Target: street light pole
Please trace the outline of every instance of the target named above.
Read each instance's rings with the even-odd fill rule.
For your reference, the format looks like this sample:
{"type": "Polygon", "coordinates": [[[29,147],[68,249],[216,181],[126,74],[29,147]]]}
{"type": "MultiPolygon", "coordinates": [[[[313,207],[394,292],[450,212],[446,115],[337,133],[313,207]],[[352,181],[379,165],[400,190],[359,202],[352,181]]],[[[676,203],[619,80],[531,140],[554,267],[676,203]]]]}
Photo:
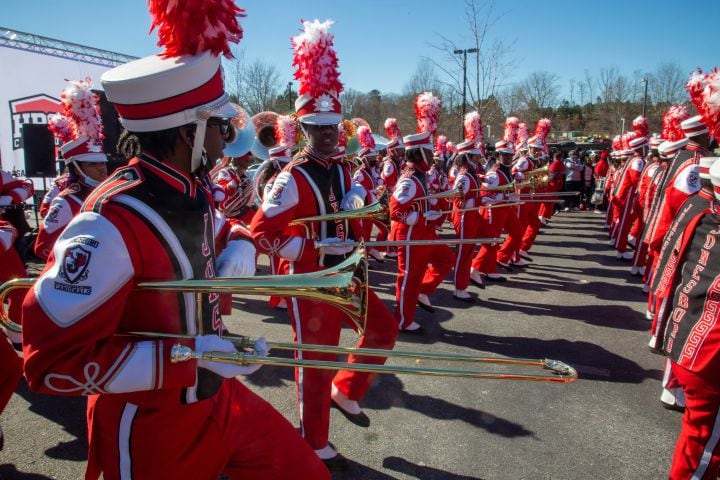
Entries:
{"type": "Polygon", "coordinates": [[[648,90],[648,78],[646,77],[641,80],[644,82],[644,98],[643,103],[642,116],[645,117],[646,115],[647,100],[648,90]]]}
{"type": "Polygon", "coordinates": [[[467,76],[467,53],[477,53],[479,49],[475,48],[469,49],[458,49],[453,51],[454,54],[463,54],[463,95],[462,108],[461,129],[461,133],[460,137],[463,138],[464,130],[463,124],[466,113],[466,98],[467,76]]]}

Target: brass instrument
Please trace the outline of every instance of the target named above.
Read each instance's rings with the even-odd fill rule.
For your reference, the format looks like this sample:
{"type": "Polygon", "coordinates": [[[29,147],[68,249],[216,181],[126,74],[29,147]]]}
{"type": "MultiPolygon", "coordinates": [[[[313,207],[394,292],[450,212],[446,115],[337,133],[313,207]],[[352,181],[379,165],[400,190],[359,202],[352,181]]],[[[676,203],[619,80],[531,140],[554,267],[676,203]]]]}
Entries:
{"type": "Polygon", "coordinates": [[[417,198],[413,200],[415,202],[423,200],[439,199],[448,198],[459,198],[463,197],[464,193],[461,189],[451,189],[446,191],[440,192],[417,198]]]}
{"type": "Polygon", "coordinates": [[[543,176],[547,174],[549,170],[547,163],[546,165],[524,173],[525,178],[539,176],[543,176]]]}
{"type": "Polygon", "coordinates": [[[330,247],[328,246],[339,247],[356,247],[363,244],[369,247],[392,247],[415,246],[426,245],[424,246],[443,245],[476,244],[491,244],[504,242],[504,238],[500,237],[485,237],[481,238],[458,239],[456,238],[446,239],[432,239],[384,241],[373,240],[360,242],[359,241],[333,242],[315,241],[315,248],[330,247]]]}
{"type": "Polygon", "coordinates": [[[280,114],[269,111],[266,111],[255,114],[251,119],[255,129],[255,140],[250,150],[254,156],[262,160],[269,160],[269,150],[277,145],[277,141],[275,137],[275,124],[280,114]]]}
{"type": "Polygon", "coordinates": [[[519,183],[513,182],[507,184],[494,187],[482,187],[470,190],[470,191],[491,192],[502,192],[513,191],[518,188],[531,185],[533,183],[530,179],[519,183]]]}
{"type": "Polygon", "coordinates": [[[438,213],[445,214],[462,213],[472,211],[478,211],[478,212],[482,209],[489,209],[521,205],[525,203],[525,201],[520,201],[516,202],[501,202],[489,205],[483,205],[466,208],[443,211],[438,213]]]}
{"type": "Polygon", "coordinates": [[[356,210],[343,211],[321,215],[301,218],[294,220],[289,223],[290,226],[299,225],[305,225],[312,222],[344,220],[361,219],[373,219],[386,222],[388,215],[387,208],[378,201],[372,204],[356,210]]]}
{"type": "MultiPolygon", "coordinates": [[[[482,379],[519,380],[564,383],[574,382],[577,378],[576,370],[561,361],[546,359],[498,358],[451,354],[352,348],[333,346],[267,342],[270,349],[402,358],[414,360],[417,364],[428,360],[522,366],[539,368],[549,372],[544,374],[505,373],[432,368],[416,366],[412,367],[291,359],[261,356],[253,349],[256,340],[242,336],[224,336],[238,348],[238,352],[209,352],[199,353],[177,343],[171,350],[171,361],[178,362],[201,358],[212,361],[242,364],[260,364],[336,370],[349,370],[366,372],[461,377],[482,379]]],[[[334,268],[312,273],[280,276],[263,276],[239,279],[184,280],[164,282],[148,282],[137,285],[137,289],[182,292],[193,292],[199,295],[212,292],[223,293],[269,294],[310,299],[331,304],[350,314],[356,320],[365,318],[367,302],[367,264],[364,247],[360,246],[352,256],[334,268]]],[[[11,290],[31,288],[35,279],[15,279],[0,286],[0,322],[5,328],[21,333],[20,326],[7,317],[4,301],[11,290]]],[[[147,338],[193,338],[189,335],[150,332],[128,332],[117,335],[147,338]]]]}

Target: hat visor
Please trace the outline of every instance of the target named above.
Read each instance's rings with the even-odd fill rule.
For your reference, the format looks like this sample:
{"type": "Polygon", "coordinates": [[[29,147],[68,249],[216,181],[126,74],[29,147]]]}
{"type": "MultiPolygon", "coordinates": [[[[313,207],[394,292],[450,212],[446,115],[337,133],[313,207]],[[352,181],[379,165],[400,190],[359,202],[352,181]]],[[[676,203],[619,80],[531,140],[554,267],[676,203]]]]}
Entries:
{"type": "Polygon", "coordinates": [[[104,153],[98,152],[97,153],[93,152],[94,153],[87,153],[75,155],[67,159],[68,162],[72,161],[81,162],[108,162],[107,157],[104,153]]]}
{"type": "Polygon", "coordinates": [[[312,125],[334,125],[339,124],[342,120],[342,114],[333,112],[322,112],[318,113],[313,113],[304,115],[299,118],[299,122],[312,125]]]}
{"type": "Polygon", "coordinates": [[[228,96],[228,101],[212,111],[212,117],[229,118],[233,118],[238,115],[239,112],[236,109],[230,102],[228,96]]]}

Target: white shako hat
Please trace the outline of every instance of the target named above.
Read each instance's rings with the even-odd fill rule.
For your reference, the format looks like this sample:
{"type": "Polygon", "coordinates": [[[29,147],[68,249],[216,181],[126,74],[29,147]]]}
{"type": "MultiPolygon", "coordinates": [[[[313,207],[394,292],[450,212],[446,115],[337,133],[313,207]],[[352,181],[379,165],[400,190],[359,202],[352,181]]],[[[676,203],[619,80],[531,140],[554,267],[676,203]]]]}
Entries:
{"type": "Polygon", "coordinates": [[[691,138],[703,134],[708,133],[709,130],[703,119],[701,115],[696,115],[681,122],[681,127],[684,134],[687,138],[691,138]]]}
{"type": "Polygon", "coordinates": [[[457,155],[466,154],[474,154],[481,155],[481,150],[476,146],[476,142],[471,140],[467,140],[457,145],[457,155]]]}
{"type": "Polygon", "coordinates": [[[628,144],[631,150],[635,151],[647,145],[648,145],[648,141],[647,137],[642,136],[644,137],[639,137],[629,140],[628,144]]]}
{"type": "Polygon", "coordinates": [[[510,154],[514,154],[515,152],[512,142],[506,140],[502,140],[495,143],[495,151],[499,153],[510,154]]]}
{"type": "Polygon", "coordinates": [[[285,146],[281,145],[271,148],[268,153],[270,160],[277,160],[285,163],[289,162],[292,158],[291,150],[285,146]]]}
{"type": "Polygon", "coordinates": [[[710,170],[712,166],[718,159],[718,157],[701,157],[699,161],[699,177],[705,179],[710,179],[710,170]]]}
{"type": "Polygon", "coordinates": [[[714,162],[710,168],[709,175],[710,175],[710,179],[713,185],[713,191],[716,201],[720,201],[720,162],[714,162]]]}
{"type": "Polygon", "coordinates": [[[661,144],[658,148],[659,153],[661,157],[666,159],[674,156],[678,152],[684,148],[688,143],[688,139],[683,139],[676,141],[666,141],[661,144]]]}
{"type": "Polygon", "coordinates": [[[150,11],[153,18],[152,29],[158,27],[160,43],[165,49],[162,53],[143,58],[121,65],[106,72],[100,78],[107,97],[117,110],[122,125],[129,131],[138,133],[164,130],[192,123],[197,124],[192,155],[192,171],[200,166],[207,120],[211,117],[233,118],[237,114],[224,87],[220,53],[232,59],[229,42],[237,43],[242,37],[242,30],[235,17],[245,16],[244,11],[236,6],[232,0],[216,0],[212,2],[201,0],[189,0],[169,7],[165,1],[150,0],[150,11]]]}
{"type": "Polygon", "coordinates": [[[102,144],[99,144],[93,141],[88,137],[84,135],[62,145],[60,149],[63,159],[67,162],[75,161],[78,162],[107,162],[107,157],[103,151],[102,144]]]}
{"type": "Polygon", "coordinates": [[[657,150],[660,144],[661,144],[666,140],[661,137],[656,135],[652,137],[651,137],[649,141],[649,145],[651,149],[657,150]]]}
{"type": "Polygon", "coordinates": [[[403,137],[403,143],[406,150],[410,150],[414,149],[423,148],[430,150],[433,150],[433,145],[431,140],[431,136],[429,132],[423,132],[421,133],[408,135],[403,137]]]}
{"type": "Polygon", "coordinates": [[[342,120],[342,107],[338,97],[344,88],[339,79],[338,60],[333,44],[334,36],[329,33],[329,28],[335,21],[327,20],[323,22],[315,21],[303,21],[303,31],[291,39],[293,51],[293,64],[295,68],[295,77],[299,82],[299,96],[295,102],[295,110],[299,122],[308,124],[321,125],[339,124],[342,120]]]}

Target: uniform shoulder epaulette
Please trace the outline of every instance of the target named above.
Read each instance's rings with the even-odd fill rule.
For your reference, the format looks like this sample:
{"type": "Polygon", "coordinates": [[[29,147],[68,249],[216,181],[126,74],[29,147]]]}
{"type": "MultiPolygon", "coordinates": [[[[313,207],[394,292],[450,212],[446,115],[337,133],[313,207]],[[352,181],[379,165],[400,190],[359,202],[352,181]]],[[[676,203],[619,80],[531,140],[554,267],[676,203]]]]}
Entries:
{"type": "Polygon", "coordinates": [[[58,193],[58,197],[59,196],[75,195],[81,192],[81,186],[77,183],[72,183],[68,185],[62,190],[62,191],[58,193]]]}
{"type": "Polygon", "coordinates": [[[100,213],[102,206],[108,202],[111,197],[130,189],[141,183],[144,179],[139,169],[134,166],[128,166],[117,170],[107,179],[97,187],[93,191],[87,198],[83,207],[83,211],[92,211],[96,213],[100,213]]]}
{"type": "Polygon", "coordinates": [[[415,171],[415,169],[410,167],[406,167],[402,172],[400,176],[401,179],[412,177],[415,171]]]}
{"type": "Polygon", "coordinates": [[[294,167],[307,163],[308,159],[303,155],[296,155],[287,165],[284,169],[290,170],[294,167]]]}

